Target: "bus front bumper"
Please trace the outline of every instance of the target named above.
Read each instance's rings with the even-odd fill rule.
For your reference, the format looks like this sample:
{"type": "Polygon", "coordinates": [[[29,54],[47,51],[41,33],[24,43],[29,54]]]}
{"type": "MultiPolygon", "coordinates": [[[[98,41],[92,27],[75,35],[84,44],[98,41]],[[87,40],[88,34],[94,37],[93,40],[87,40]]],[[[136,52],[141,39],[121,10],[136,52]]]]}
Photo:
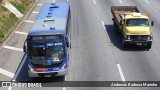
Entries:
{"type": "Polygon", "coordinates": [[[60,69],[59,71],[49,72],[34,72],[30,70],[28,70],[28,73],[29,77],[52,77],[59,76],[63,76],[67,75],[68,71],[68,69],[66,68],[64,69],[60,69]]]}

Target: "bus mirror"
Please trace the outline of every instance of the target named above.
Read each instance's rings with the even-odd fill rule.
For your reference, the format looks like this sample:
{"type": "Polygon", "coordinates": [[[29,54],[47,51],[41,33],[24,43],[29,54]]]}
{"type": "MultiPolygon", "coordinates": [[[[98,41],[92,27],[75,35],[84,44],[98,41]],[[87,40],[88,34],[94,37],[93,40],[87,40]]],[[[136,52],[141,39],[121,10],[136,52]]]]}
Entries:
{"type": "Polygon", "coordinates": [[[67,43],[67,47],[69,47],[69,42],[67,40],[66,45],[67,43]]]}
{"type": "Polygon", "coordinates": [[[121,19],[120,21],[120,25],[124,24],[123,23],[121,19]]]}
{"type": "Polygon", "coordinates": [[[154,26],[154,21],[152,21],[151,24],[151,26],[154,26]]]}
{"type": "Polygon", "coordinates": [[[64,38],[66,39],[66,44],[68,48],[69,46],[68,38],[64,38]]]}
{"type": "Polygon", "coordinates": [[[26,52],[26,44],[27,38],[24,43],[23,50],[23,52],[26,52]]]}
{"type": "Polygon", "coordinates": [[[26,52],[26,46],[24,44],[23,48],[23,52],[26,52]]]}

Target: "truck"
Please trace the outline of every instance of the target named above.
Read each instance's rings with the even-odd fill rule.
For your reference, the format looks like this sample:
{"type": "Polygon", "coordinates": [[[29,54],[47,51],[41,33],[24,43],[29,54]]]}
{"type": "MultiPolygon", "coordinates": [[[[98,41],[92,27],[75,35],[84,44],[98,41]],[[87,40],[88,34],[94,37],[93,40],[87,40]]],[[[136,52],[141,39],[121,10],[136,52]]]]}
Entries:
{"type": "Polygon", "coordinates": [[[144,13],[140,12],[136,6],[112,6],[111,8],[111,12],[113,16],[113,24],[115,32],[117,35],[122,34],[123,38],[123,48],[125,49],[131,45],[141,46],[145,46],[148,50],[151,49],[152,45],[152,42],[153,38],[152,34],[150,30],[150,26],[153,26],[154,24],[154,22],[152,21],[150,21],[149,15],[148,13],[144,13]]]}

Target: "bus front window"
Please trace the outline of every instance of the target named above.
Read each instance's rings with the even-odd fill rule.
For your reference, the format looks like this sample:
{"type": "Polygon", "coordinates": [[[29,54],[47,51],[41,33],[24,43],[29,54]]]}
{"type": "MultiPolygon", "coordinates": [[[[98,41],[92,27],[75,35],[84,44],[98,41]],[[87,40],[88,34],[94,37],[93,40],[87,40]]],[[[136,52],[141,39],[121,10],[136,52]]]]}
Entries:
{"type": "Polygon", "coordinates": [[[64,48],[65,48],[64,42],[64,38],[63,35],[55,35],[53,36],[39,36],[31,37],[27,40],[29,40],[28,44],[29,48],[29,58],[32,63],[37,64],[50,65],[60,63],[63,61],[64,61],[65,56],[65,52],[64,48]]]}
{"type": "Polygon", "coordinates": [[[58,42],[54,43],[47,43],[46,48],[46,52],[47,60],[52,60],[54,64],[55,63],[58,63],[64,60],[65,55],[64,52],[64,47],[62,42],[58,42]]]}
{"type": "Polygon", "coordinates": [[[29,47],[29,55],[30,59],[35,60],[44,60],[45,58],[45,45],[43,44],[32,43],[34,44],[30,44],[29,47]]]}

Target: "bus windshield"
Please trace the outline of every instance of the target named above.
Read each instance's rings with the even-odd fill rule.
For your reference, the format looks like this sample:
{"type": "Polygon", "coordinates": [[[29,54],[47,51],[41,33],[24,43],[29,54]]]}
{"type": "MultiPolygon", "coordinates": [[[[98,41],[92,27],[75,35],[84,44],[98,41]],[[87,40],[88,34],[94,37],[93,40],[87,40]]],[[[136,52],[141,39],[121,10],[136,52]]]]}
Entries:
{"type": "Polygon", "coordinates": [[[126,21],[127,26],[148,26],[149,24],[149,23],[148,19],[141,19],[137,18],[139,19],[127,19],[127,23],[126,21]]]}
{"type": "Polygon", "coordinates": [[[44,38],[44,36],[40,38],[41,37],[39,37],[35,39],[35,36],[33,39],[33,37],[29,40],[32,41],[28,43],[29,49],[29,57],[31,61],[32,62],[36,64],[51,64],[58,63],[63,61],[65,57],[64,46],[64,41],[62,36],[62,38],[58,38],[59,36],[58,37],[50,38],[45,36],[44,38]],[[39,41],[38,39],[40,39],[42,40],[39,41]],[[34,42],[34,38],[35,40],[34,42]]]}

